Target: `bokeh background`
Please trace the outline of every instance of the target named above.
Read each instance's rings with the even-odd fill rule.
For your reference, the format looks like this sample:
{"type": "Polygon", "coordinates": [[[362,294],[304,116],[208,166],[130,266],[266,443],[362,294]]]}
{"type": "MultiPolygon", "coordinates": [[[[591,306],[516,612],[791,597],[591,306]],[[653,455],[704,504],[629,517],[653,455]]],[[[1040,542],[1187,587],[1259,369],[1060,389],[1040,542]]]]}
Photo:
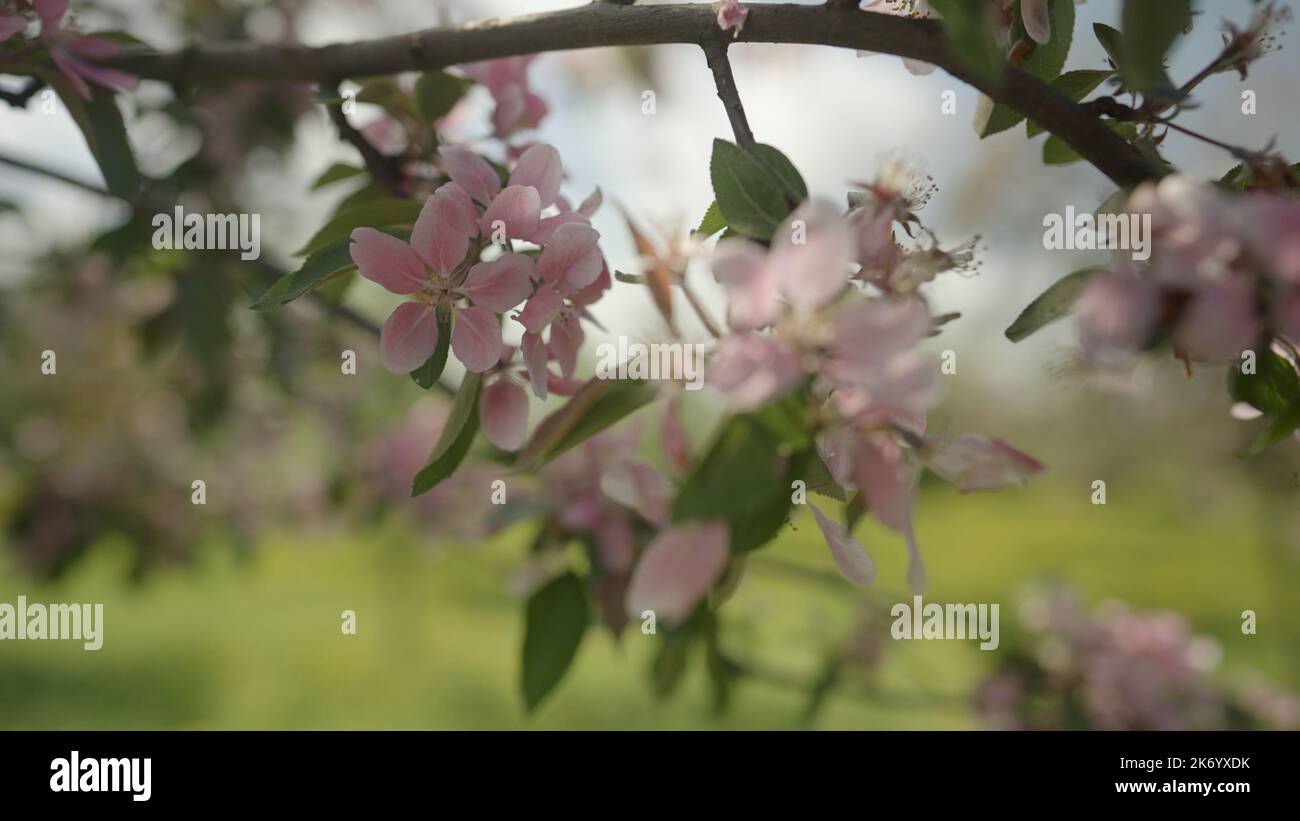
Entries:
{"type": "MultiPolygon", "coordinates": [[[[1001,333],[1024,305],[1054,279],[1105,256],[1042,249],[1043,214],[1095,208],[1114,187],[1090,166],[1044,167],[1022,127],[981,142],[971,126],[978,96],[941,72],[916,78],[896,58],[814,47],[742,45],[730,54],[754,134],[788,154],[817,195],[840,201],[852,181],[871,180],[885,157],[907,156],[940,186],[921,216],[949,244],[981,236],[980,273],[939,279],[928,292],[936,312],[963,313],[929,348],[958,354],[933,430],[998,434],[1048,465],[1047,473],[1025,488],[966,497],[941,484],[922,486],[916,524],[932,580],[926,601],[1001,603],[1003,648],[981,653],[972,642],[891,642],[881,612],[906,599],[903,543],[868,521],[858,533],[880,566],[878,587],[864,592],[839,577],[809,515],[756,557],[724,614],[728,647],[751,667],[723,711],[714,708],[703,663],[693,665],[673,698],[658,698],[648,676],[653,645],[637,632],[590,634],[558,694],[528,717],[516,692],[523,621],[516,580],[531,534],[523,524],[481,529],[491,465],[416,503],[402,491],[435,438],[446,407],[378,368],[375,339],[304,301],[273,317],[244,310],[267,273],[208,253],[151,251],[148,230],[126,205],[0,162],[0,600],[104,602],[105,646],[91,654],[73,642],[0,642],[0,728],[663,728],[734,727],[917,728],[1007,726],[989,706],[1010,670],[1058,663],[1063,641],[1040,634],[1044,584],[1065,584],[1098,619],[1136,610],[1160,627],[1119,664],[1135,671],[1117,690],[1140,704],[1186,663],[1229,700],[1261,704],[1262,727],[1300,722],[1300,611],[1300,463],[1295,442],[1248,461],[1239,457],[1254,428],[1230,417],[1223,370],[1155,360],[1121,376],[1087,373],[1074,364],[1069,320],[1014,346],[1001,333]],[[337,358],[345,347],[359,352],[360,374],[342,377],[337,358]],[[59,376],[39,374],[40,351],[58,351],[59,376]],[[207,481],[208,505],[190,505],[190,481],[207,481]],[[357,612],[358,635],[341,635],[339,613],[357,612]],[[1241,612],[1255,610],[1259,632],[1242,634],[1241,612]],[[1106,482],[1106,505],[1092,504],[1094,481],[1106,482]],[[946,90],[956,91],[957,114],[941,112],[946,90]]],[[[581,199],[596,185],[661,237],[679,236],[710,204],[709,141],[730,131],[698,48],[665,46],[543,55],[531,76],[552,110],[536,136],[560,149],[569,175],[565,191],[581,199]],[[655,113],[643,114],[643,91],[655,91],[655,113]]],[[[173,89],[146,81],[125,106],[141,169],[192,208],[261,213],[264,261],[281,269],[348,190],[309,188],[331,162],[355,159],[304,89],[212,88],[177,104],[173,89]]],[[[74,2],[87,29],[123,28],[162,48],[200,37],[296,38],[310,44],[398,33],[441,23],[566,7],[568,0],[445,2],[74,2]]],[[[1183,123],[1229,142],[1299,154],[1294,36],[1242,81],[1234,73],[1207,80],[1183,123]],[[1242,90],[1256,91],[1258,113],[1241,114],[1242,90]]],[[[66,112],[35,103],[23,111],[0,106],[0,153],[99,186],[98,170],[66,112]]],[[[1221,18],[1245,22],[1251,2],[1202,3],[1195,31],[1172,52],[1171,76],[1189,78],[1215,53],[1221,18]]],[[[619,283],[595,312],[611,333],[653,339],[664,336],[645,289],[619,283]]],[[[1067,68],[1103,67],[1091,22],[1119,23],[1115,0],[1083,3],[1067,68]]],[[[1223,151],[1171,133],[1165,154],[1188,174],[1214,180],[1236,162],[1223,151]]],[[[630,236],[612,207],[594,218],[612,268],[637,270],[630,236]]],[[[486,137],[487,92],[477,88],[456,121],[462,140],[486,137]]],[[[382,320],[391,296],[361,284],[342,297],[359,315],[382,320]]],[[[688,405],[691,439],[702,444],[720,409],[704,394],[688,405]]],[[[717,309],[720,297],[700,265],[691,277],[717,309]]],[[[1047,707],[1042,726],[1080,726],[1047,707]]],[[[355,123],[379,116],[361,104],[355,123]]]]}

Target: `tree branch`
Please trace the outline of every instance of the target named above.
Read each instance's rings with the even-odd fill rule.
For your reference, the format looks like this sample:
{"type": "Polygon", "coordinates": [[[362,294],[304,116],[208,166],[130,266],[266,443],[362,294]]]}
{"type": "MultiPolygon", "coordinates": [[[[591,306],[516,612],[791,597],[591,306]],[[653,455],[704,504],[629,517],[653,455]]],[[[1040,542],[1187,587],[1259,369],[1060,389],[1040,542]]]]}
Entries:
{"type": "Polygon", "coordinates": [[[727,55],[727,46],[725,42],[709,41],[701,45],[713,74],[718,96],[723,103],[734,134],[739,145],[747,147],[755,144],[755,139],[749,126],[727,55]]]}
{"type": "MultiPolygon", "coordinates": [[[[732,39],[717,27],[713,6],[703,3],[643,6],[599,2],[568,10],[429,29],[399,36],[314,47],[297,45],[211,44],[171,52],[127,51],[99,62],[145,77],[175,82],[207,83],[240,80],[311,82],[323,77],[359,77],[438,68],[513,55],[597,47],[683,43],[700,45],[732,39]]],[[[767,4],[753,6],[737,42],[814,44],[893,54],[931,63],[1042,124],[1119,185],[1129,185],[1163,176],[1162,169],[1077,103],[1021,69],[1009,68],[1000,82],[986,80],[969,73],[949,47],[940,22],[859,11],[844,4],[825,6],[767,4]]]]}
{"type": "Polygon", "coordinates": [[[328,105],[329,115],[339,133],[340,138],[355,147],[360,154],[367,169],[373,177],[396,197],[405,198],[409,196],[401,174],[390,157],[385,156],[359,131],[349,123],[341,102],[328,105]]]}

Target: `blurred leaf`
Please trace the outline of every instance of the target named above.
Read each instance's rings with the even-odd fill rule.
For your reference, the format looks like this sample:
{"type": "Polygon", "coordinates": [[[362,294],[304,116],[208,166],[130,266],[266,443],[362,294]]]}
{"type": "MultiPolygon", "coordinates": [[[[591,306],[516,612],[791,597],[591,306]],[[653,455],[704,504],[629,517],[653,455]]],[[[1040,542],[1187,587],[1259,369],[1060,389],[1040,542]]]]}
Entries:
{"type": "Polygon", "coordinates": [[[453,312],[440,307],[437,311],[438,338],[435,350],[428,360],[419,368],[414,371],[410,372],[410,376],[417,385],[426,390],[430,389],[436,384],[444,371],[447,359],[452,331],[453,312]]]}
{"type": "Polygon", "coordinates": [[[994,81],[1000,76],[1004,63],[1002,50],[998,44],[985,3],[968,0],[931,0],[931,5],[941,14],[946,35],[960,61],[969,69],[987,81],[994,81]]]}
{"type": "Polygon", "coordinates": [[[420,201],[409,199],[384,199],[355,206],[340,211],[315,233],[303,248],[295,252],[296,257],[309,255],[340,239],[348,239],[354,229],[361,227],[382,228],[386,226],[413,225],[423,205],[420,201]]]}
{"type": "Polygon", "coordinates": [[[437,120],[446,115],[475,83],[470,79],[456,76],[444,71],[431,71],[423,73],[417,80],[414,91],[416,108],[424,123],[431,125],[437,120]]]}
{"type": "Polygon", "coordinates": [[[1005,335],[1011,342],[1019,342],[1043,327],[1067,315],[1078,297],[1091,278],[1103,269],[1092,267],[1073,272],[1061,278],[1028,305],[1005,331],[1005,335]]]}
{"type": "Polygon", "coordinates": [[[522,666],[521,687],[526,709],[531,714],[562,679],[575,657],[589,623],[589,606],[583,583],[575,574],[568,573],[553,580],[533,594],[526,605],[524,641],[522,651],[522,666]]]}
{"type": "Polygon", "coordinates": [[[847,499],[845,489],[834,479],[820,454],[814,453],[808,458],[808,468],[805,473],[804,480],[809,491],[843,502],[847,499]]]}
{"type": "Polygon", "coordinates": [[[128,139],[120,110],[112,93],[93,86],[90,101],[82,100],[57,71],[39,72],[39,76],[57,92],[82,134],[103,175],[107,191],[132,203],[139,192],[141,180],[128,139]]]}
{"type": "Polygon", "coordinates": [[[593,378],[582,387],[564,406],[547,416],[538,426],[520,452],[514,468],[523,470],[535,470],[559,455],[619,421],[655,398],[658,391],[644,380],[617,380],[593,378]]]}
{"type": "Polygon", "coordinates": [[[411,98],[399,84],[392,77],[377,77],[363,80],[356,96],[357,102],[367,103],[377,105],[399,120],[407,119],[418,122],[418,113],[411,98]]]}
{"type": "Polygon", "coordinates": [[[1102,23],[1094,23],[1093,27],[1094,33],[1098,41],[1104,48],[1112,63],[1122,72],[1124,61],[1123,55],[1124,53],[1123,34],[1113,27],[1102,23]]]}
{"type": "MultiPolygon", "coordinates": [[[[311,253],[297,270],[284,275],[269,287],[249,308],[256,310],[267,310],[277,308],[300,297],[314,288],[318,288],[346,275],[356,269],[350,253],[351,237],[344,236],[311,253]]],[[[387,230],[389,234],[402,239],[409,237],[409,232],[398,230],[387,230]]]]}
{"type": "Polygon", "coordinates": [[[1165,56],[1177,37],[1191,25],[1192,0],[1125,0],[1122,12],[1123,37],[1119,44],[1124,62],[1120,68],[1127,86],[1147,93],[1173,90],[1172,86],[1164,67],[1165,56]]]}
{"type": "Polygon", "coordinates": [[[1247,403],[1265,414],[1280,415],[1300,407],[1300,383],[1295,370],[1285,358],[1266,348],[1256,356],[1255,373],[1251,374],[1243,373],[1240,364],[1229,369],[1229,393],[1235,401],[1247,403]]]}
{"type": "MultiPolygon", "coordinates": [[[[1108,70],[1085,70],[1068,71],[1051,81],[1050,85],[1076,102],[1080,101],[1108,79],[1115,73],[1108,70]]],[[[1027,121],[1027,136],[1031,138],[1046,130],[1033,119],[1027,121]]]]}
{"type": "Polygon", "coordinates": [[[763,241],[769,240],[776,228],[791,210],[786,198],[785,184],[770,172],[766,165],[753,155],[736,145],[721,139],[714,139],[710,166],[710,173],[718,207],[728,226],[739,233],[763,241]]]}
{"type": "Polygon", "coordinates": [[[801,717],[801,722],[805,725],[810,725],[814,722],[824,706],[827,699],[839,683],[843,669],[843,662],[837,657],[831,657],[825,661],[818,676],[813,682],[809,689],[808,699],[801,717]]]}
{"type": "Polygon", "coordinates": [[[313,191],[359,174],[365,173],[365,169],[347,163],[335,162],[315,179],[311,187],[313,191]]]}
{"type": "Polygon", "coordinates": [[[467,371],[454,400],[443,429],[425,467],[418,472],[412,483],[412,497],[418,496],[430,490],[455,472],[467,453],[478,431],[478,401],[483,374],[467,371]]]}
{"type": "Polygon", "coordinates": [[[1290,435],[1300,426],[1300,407],[1296,407],[1280,415],[1269,417],[1266,426],[1257,434],[1248,447],[1245,456],[1249,457],[1258,455],[1268,448],[1290,435]]]}
{"type": "Polygon", "coordinates": [[[664,631],[662,640],[653,662],[651,671],[653,692],[656,699],[665,700],[674,693],[683,679],[687,668],[691,638],[689,633],[664,631]]]}
{"type": "Polygon", "coordinates": [[[721,213],[715,200],[710,205],[706,211],[699,225],[695,230],[695,234],[700,238],[708,238],[727,228],[727,224],[721,213]]]}

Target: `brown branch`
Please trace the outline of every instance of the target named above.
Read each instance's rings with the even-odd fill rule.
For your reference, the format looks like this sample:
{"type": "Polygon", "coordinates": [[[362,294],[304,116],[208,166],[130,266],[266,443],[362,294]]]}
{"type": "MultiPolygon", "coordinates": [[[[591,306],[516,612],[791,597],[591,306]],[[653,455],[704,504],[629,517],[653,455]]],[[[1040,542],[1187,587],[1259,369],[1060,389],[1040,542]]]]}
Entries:
{"type": "Polygon", "coordinates": [[[708,64],[713,74],[718,97],[722,101],[738,144],[746,147],[755,144],[755,139],[748,123],[727,55],[727,45],[724,41],[710,40],[702,45],[708,64]]]}
{"type": "MultiPolygon", "coordinates": [[[[438,68],[506,56],[597,47],[684,43],[700,45],[731,40],[732,33],[719,30],[712,5],[703,3],[643,6],[596,3],[573,9],[424,30],[400,36],[314,47],[298,45],[211,44],[170,52],[128,51],[100,62],[148,78],[199,83],[245,80],[280,82],[311,82],[323,77],[359,77],[438,68]]],[[[999,83],[971,74],[949,47],[940,22],[858,11],[845,5],[825,6],[765,4],[753,6],[737,42],[814,44],[892,54],[931,63],[1045,126],[1118,184],[1125,185],[1162,176],[1165,172],[1086,109],[1019,68],[1010,68],[999,83]]]]}
{"type": "Polygon", "coordinates": [[[0,99],[15,108],[24,108],[31,99],[45,86],[45,82],[38,78],[32,78],[21,91],[12,92],[0,89],[0,99]]]}
{"type": "MultiPolygon", "coordinates": [[[[340,138],[355,147],[360,154],[367,169],[377,182],[389,190],[396,197],[405,198],[409,196],[404,184],[403,176],[391,157],[386,156],[375,147],[363,134],[349,123],[341,101],[326,106],[330,117],[339,133],[340,138]]],[[[342,88],[338,92],[342,97],[342,88]]]]}

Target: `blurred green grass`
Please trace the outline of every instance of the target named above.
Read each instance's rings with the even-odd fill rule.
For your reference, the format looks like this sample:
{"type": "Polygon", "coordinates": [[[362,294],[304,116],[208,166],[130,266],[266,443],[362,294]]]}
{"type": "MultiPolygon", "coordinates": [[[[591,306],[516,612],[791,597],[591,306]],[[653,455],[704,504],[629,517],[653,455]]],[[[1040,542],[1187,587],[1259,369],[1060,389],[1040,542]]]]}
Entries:
{"type": "MultiPolygon", "coordinates": [[[[807,693],[790,684],[814,679],[826,651],[854,627],[862,591],[833,576],[834,566],[806,511],[776,544],[756,555],[738,592],[722,611],[730,650],[771,674],[739,685],[728,713],[713,716],[703,665],[695,658],[684,687],[667,703],[654,700],[646,674],[655,642],[631,625],[619,642],[593,628],[560,690],[533,716],[524,715],[517,693],[517,654],[522,638],[521,603],[506,592],[506,582],[530,535],[518,528],[482,544],[439,543],[407,524],[388,522],[363,533],[271,534],[249,555],[211,542],[193,566],[170,568],[130,582],[124,545],[105,544],[56,584],[37,585],[6,568],[0,572],[0,600],[101,601],[106,605],[104,649],[86,653],[76,642],[0,642],[0,728],[778,728],[798,726],[807,693]],[[340,612],[357,612],[358,635],[342,635],[340,612]]],[[[1133,505],[1135,487],[1111,487],[1111,504],[1094,507],[1088,486],[1050,475],[1027,489],[974,497],[927,485],[917,518],[932,585],[927,601],[1001,602],[1003,646],[1012,638],[1017,591],[1038,578],[1072,580],[1091,602],[1105,597],[1176,610],[1223,646],[1225,676],[1253,669],[1295,689],[1300,615],[1289,604],[1296,569],[1253,532],[1255,513],[1240,506],[1208,506],[1145,494],[1133,505]],[[1239,613],[1248,607],[1259,613],[1259,635],[1242,636],[1239,613]]],[[[990,659],[970,642],[886,642],[884,659],[869,688],[856,681],[831,698],[813,726],[828,728],[964,728],[978,726],[967,699],[990,659]]],[[[885,605],[903,599],[904,549],[897,536],[866,522],[858,534],[878,560],[879,588],[868,593],[885,605]]]]}

